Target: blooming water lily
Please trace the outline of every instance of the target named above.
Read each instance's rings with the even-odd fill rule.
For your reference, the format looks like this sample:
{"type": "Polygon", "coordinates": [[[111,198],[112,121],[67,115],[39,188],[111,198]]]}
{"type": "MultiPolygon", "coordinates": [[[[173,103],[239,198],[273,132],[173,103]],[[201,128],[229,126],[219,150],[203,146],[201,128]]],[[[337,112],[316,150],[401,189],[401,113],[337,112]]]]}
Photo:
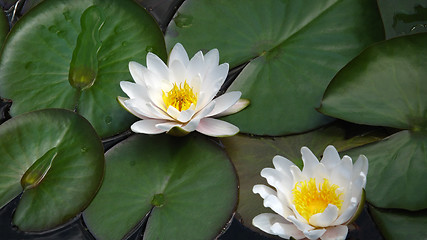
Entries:
{"type": "Polygon", "coordinates": [[[304,238],[313,239],[345,239],[348,232],[347,224],[352,221],[358,210],[363,206],[362,193],[365,186],[368,167],[368,160],[364,155],[360,155],[354,166],[350,157],[345,156],[341,159],[336,149],[332,146],[328,146],[323,153],[323,157],[320,162],[312,152],[305,146],[301,150],[304,166],[302,171],[291,161],[281,156],[274,156],[273,161],[274,168],[264,168],[260,173],[273,188],[263,185],[257,185],[253,186],[253,192],[259,194],[264,200],[264,206],[271,209],[278,214],[268,213],[263,213],[253,218],[253,225],[270,234],[277,235],[283,238],[291,238],[300,239],[304,238]]]}
{"type": "Polygon", "coordinates": [[[219,64],[219,53],[217,49],[213,49],[204,55],[200,50],[190,60],[182,44],[177,43],[171,51],[167,66],[157,55],[148,52],[146,59],[147,67],[135,62],[129,62],[129,70],[135,82],[122,81],[119,85],[130,98],[117,97],[120,104],[134,115],[142,119],[131,126],[131,130],[138,133],[157,134],[166,132],[175,135],[184,135],[195,130],[201,133],[211,136],[230,136],[240,132],[237,127],[227,122],[213,118],[238,112],[248,105],[248,100],[240,99],[242,93],[238,91],[229,92],[215,98],[220,88],[223,84],[227,76],[229,68],[227,63],[219,64]]]}

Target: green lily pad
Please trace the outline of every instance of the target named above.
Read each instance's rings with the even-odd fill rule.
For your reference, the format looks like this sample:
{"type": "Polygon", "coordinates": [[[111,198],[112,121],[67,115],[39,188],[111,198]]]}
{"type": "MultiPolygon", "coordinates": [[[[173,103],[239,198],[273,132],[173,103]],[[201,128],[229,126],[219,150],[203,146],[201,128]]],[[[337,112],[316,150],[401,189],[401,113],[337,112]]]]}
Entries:
{"type": "Polygon", "coordinates": [[[104,171],[104,162],[103,147],[97,134],[88,121],[79,115],[65,109],[47,109],[20,115],[5,122],[0,127],[0,193],[0,208],[24,191],[13,218],[13,223],[22,231],[38,231],[47,230],[60,225],[70,220],[83,210],[92,200],[101,183],[104,171]]]}
{"type": "Polygon", "coordinates": [[[419,211],[415,212],[392,210],[382,209],[378,209],[374,207],[370,207],[369,209],[372,216],[381,232],[385,238],[390,240],[413,239],[427,239],[427,233],[426,229],[427,223],[427,210],[419,211]]]}
{"type": "Polygon", "coordinates": [[[427,1],[423,0],[407,0],[403,1],[397,0],[377,0],[383,21],[386,35],[386,38],[389,39],[398,36],[418,33],[421,32],[427,32],[427,1]]]}
{"type": "Polygon", "coordinates": [[[369,163],[366,191],[368,201],[377,207],[386,208],[398,208],[412,210],[412,211],[427,208],[427,191],[424,191],[427,180],[427,151],[427,134],[424,132],[413,132],[406,130],[397,133],[381,141],[344,152],[353,158],[361,154],[367,156],[369,163]]]}
{"type": "Polygon", "coordinates": [[[162,33],[151,16],[141,7],[132,0],[45,0],[21,18],[13,28],[8,37],[0,61],[0,96],[14,100],[10,112],[12,116],[37,109],[48,108],[64,108],[76,111],[90,121],[100,136],[104,138],[117,134],[126,130],[136,120],[133,116],[122,109],[116,101],[116,97],[123,94],[118,83],[123,80],[131,80],[128,68],[129,61],[136,61],[144,64],[147,52],[154,52],[165,60],[166,52],[162,33]]]}
{"type": "Polygon", "coordinates": [[[357,141],[352,139],[346,140],[344,128],[334,126],[329,127],[303,134],[284,137],[272,138],[266,138],[252,137],[241,135],[222,139],[225,148],[236,168],[240,183],[239,202],[237,210],[242,219],[243,224],[255,231],[260,230],[252,226],[252,219],[257,215],[264,212],[273,212],[269,208],[265,208],[262,202],[262,198],[252,192],[252,189],[255,184],[266,184],[266,180],[260,176],[261,169],[268,167],[273,167],[272,160],[275,155],[280,155],[285,157],[292,161],[301,168],[302,164],[300,149],[304,146],[309,147],[316,156],[321,156],[325,148],[331,144],[337,147],[337,150],[341,150],[339,146],[348,147],[361,144],[365,144],[374,140],[373,136],[366,138],[357,136],[357,141]]]}
{"type": "Polygon", "coordinates": [[[90,231],[99,239],[121,239],[135,228],[148,214],[148,218],[144,236],[144,240],[159,239],[214,239],[221,231],[231,217],[237,201],[237,179],[232,165],[225,153],[219,146],[206,137],[198,135],[190,135],[184,138],[173,137],[166,135],[157,136],[135,135],[110,149],[106,154],[106,172],[103,185],[94,200],[84,213],[84,219],[90,231]]]}
{"type": "Polygon", "coordinates": [[[320,110],[321,112],[334,117],[343,119],[347,121],[364,124],[416,130],[427,129],[427,86],[426,82],[427,70],[425,66],[427,62],[427,32],[388,40],[370,47],[352,61],[338,73],[325,92],[320,110]]]}
{"type": "Polygon", "coordinates": [[[191,55],[201,49],[219,48],[221,61],[229,62],[231,67],[250,61],[228,90],[242,90],[242,97],[250,100],[251,104],[246,110],[225,118],[240,128],[241,132],[263,135],[281,135],[306,131],[328,123],[333,120],[319,113],[314,109],[319,107],[321,98],[329,82],[341,68],[370,44],[384,38],[378,10],[375,1],[367,0],[359,0],[339,1],[335,0],[321,1],[296,0],[284,1],[279,0],[253,1],[238,0],[232,1],[188,0],[181,6],[166,32],[166,41],[169,49],[177,42],[181,42],[191,55]]]}

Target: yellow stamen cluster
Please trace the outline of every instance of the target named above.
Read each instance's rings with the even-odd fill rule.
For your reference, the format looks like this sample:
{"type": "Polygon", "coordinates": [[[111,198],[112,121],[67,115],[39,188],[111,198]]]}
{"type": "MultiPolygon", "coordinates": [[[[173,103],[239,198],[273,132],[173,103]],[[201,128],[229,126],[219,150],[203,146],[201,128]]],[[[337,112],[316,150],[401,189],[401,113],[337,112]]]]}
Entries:
{"type": "Polygon", "coordinates": [[[188,85],[186,81],[182,84],[181,82],[178,86],[175,82],[172,88],[169,92],[166,93],[162,91],[163,92],[162,97],[167,109],[169,106],[173,106],[175,108],[180,111],[184,111],[190,108],[191,104],[192,104],[196,105],[197,101],[197,96],[198,95],[193,92],[193,88],[188,85]]]}
{"type": "Polygon", "coordinates": [[[323,212],[330,203],[338,207],[340,210],[343,202],[340,198],[342,193],[337,194],[336,191],[338,187],[336,184],[331,185],[328,180],[329,179],[324,179],[323,183],[317,186],[314,178],[310,178],[310,181],[304,181],[298,182],[295,186],[292,191],[293,195],[293,202],[295,206],[298,213],[308,221],[312,215],[323,212]]]}

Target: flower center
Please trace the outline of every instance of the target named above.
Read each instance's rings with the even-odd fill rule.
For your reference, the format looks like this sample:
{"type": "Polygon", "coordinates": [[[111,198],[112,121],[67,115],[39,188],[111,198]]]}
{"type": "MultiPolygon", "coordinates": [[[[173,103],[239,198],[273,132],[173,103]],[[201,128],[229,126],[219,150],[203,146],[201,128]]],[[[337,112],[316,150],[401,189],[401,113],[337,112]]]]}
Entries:
{"type": "Polygon", "coordinates": [[[167,109],[169,106],[173,106],[175,108],[180,111],[184,111],[190,108],[191,104],[192,104],[196,105],[197,101],[197,96],[198,95],[193,92],[193,88],[188,85],[186,81],[184,83],[180,83],[179,86],[175,83],[173,85],[172,89],[168,92],[166,93],[162,91],[163,92],[162,97],[167,109]]]}
{"type": "Polygon", "coordinates": [[[340,198],[342,193],[337,194],[336,191],[338,187],[336,184],[331,185],[328,180],[329,179],[324,179],[323,183],[317,186],[314,178],[310,178],[310,181],[304,181],[298,182],[295,186],[292,191],[293,195],[293,202],[298,212],[303,217],[308,221],[312,215],[323,212],[330,203],[338,207],[340,210],[343,202],[340,198]]]}

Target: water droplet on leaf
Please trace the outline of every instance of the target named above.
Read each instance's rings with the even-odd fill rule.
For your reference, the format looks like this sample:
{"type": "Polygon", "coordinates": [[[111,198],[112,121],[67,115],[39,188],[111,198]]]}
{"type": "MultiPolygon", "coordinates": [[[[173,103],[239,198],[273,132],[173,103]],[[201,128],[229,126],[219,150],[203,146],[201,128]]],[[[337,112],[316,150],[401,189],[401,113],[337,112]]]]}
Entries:
{"type": "Polygon", "coordinates": [[[182,28],[190,27],[192,25],[193,17],[189,15],[185,15],[178,12],[177,16],[173,19],[177,27],[182,28]]]}
{"type": "Polygon", "coordinates": [[[158,193],[160,194],[155,194],[152,199],[151,204],[154,206],[158,207],[162,207],[164,205],[165,201],[165,199],[164,194],[158,193]]]}
{"type": "Polygon", "coordinates": [[[48,30],[53,33],[57,33],[58,32],[58,28],[54,25],[53,25],[49,27],[48,30]]]}
{"type": "Polygon", "coordinates": [[[63,13],[64,17],[66,21],[71,21],[72,17],[71,19],[71,15],[69,11],[67,10],[66,9],[63,13]]]}
{"type": "Polygon", "coordinates": [[[59,37],[64,38],[66,34],[66,32],[64,31],[58,31],[57,34],[59,37]]]}
{"type": "Polygon", "coordinates": [[[112,117],[111,116],[107,116],[106,118],[105,116],[105,123],[107,124],[111,124],[112,122],[112,117]]]}
{"type": "Polygon", "coordinates": [[[147,54],[149,52],[153,52],[154,51],[154,47],[152,46],[147,46],[145,50],[146,50],[147,54]]]}
{"type": "Polygon", "coordinates": [[[26,63],[24,67],[26,70],[30,70],[34,68],[34,63],[30,61],[26,63]]]}

